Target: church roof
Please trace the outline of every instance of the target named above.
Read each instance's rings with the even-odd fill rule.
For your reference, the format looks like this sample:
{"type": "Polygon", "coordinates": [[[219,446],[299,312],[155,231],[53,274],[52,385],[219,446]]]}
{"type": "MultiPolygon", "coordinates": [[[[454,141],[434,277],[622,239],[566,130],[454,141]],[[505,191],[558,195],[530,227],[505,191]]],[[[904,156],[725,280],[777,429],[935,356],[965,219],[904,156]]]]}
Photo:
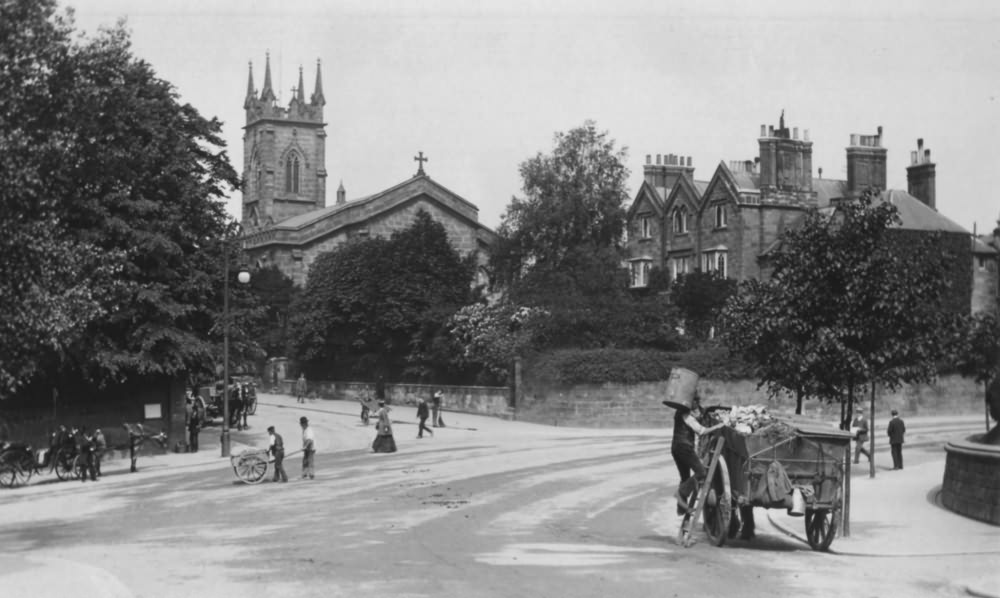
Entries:
{"type": "MultiPolygon", "coordinates": [[[[353,212],[357,214],[356,220],[361,221],[371,217],[375,211],[381,211],[371,207],[381,199],[394,195],[414,196],[432,190],[438,190],[477,214],[479,210],[476,206],[425,175],[411,178],[381,192],[356,199],[338,205],[330,206],[295,216],[276,223],[272,228],[299,230],[335,214],[353,212]],[[408,194],[404,192],[407,187],[413,187],[413,192],[408,194]]],[[[486,229],[481,223],[480,227],[486,229]]]]}

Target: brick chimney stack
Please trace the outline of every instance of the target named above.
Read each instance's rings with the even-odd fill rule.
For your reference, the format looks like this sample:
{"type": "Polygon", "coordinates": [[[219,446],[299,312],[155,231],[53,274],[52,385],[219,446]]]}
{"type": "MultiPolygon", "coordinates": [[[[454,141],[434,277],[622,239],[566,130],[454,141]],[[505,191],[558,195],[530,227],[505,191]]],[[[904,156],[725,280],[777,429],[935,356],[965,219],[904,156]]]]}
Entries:
{"type": "Polygon", "coordinates": [[[848,190],[852,195],[859,194],[869,187],[874,187],[881,191],[886,190],[886,168],[887,150],[882,145],[882,127],[878,126],[876,135],[869,135],[851,134],[850,139],[850,145],[846,148],[847,160],[847,174],[848,190]]]}
{"type": "Polygon", "coordinates": [[[909,194],[915,197],[930,207],[936,210],[935,173],[935,164],[931,162],[930,149],[923,148],[923,138],[917,140],[917,151],[911,151],[911,165],[907,167],[907,181],[909,194]]]}
{"type": "Polygon", "coordinates": [[[804,129],[801,140],[798,127],[790,129],[785,126],[783,111],[777,127],[761,125],[761,135],[759,139],[759,159],[760,187],[765,191],[812,192],[812,143],[809,139],[809,131],[804,129]]]}
{"type": "Polygon", "coordinates": [[[689,181],[693,181],[694,168],[692,164],[692,158],[670,154],[662,155],[657,153],[654,165],[651,154],[646,156],[646,163],[644,167],[644,178],[646,182],[656,189],[662,198],[666,199],[675,184],[680,177],[686,177],[689,181]]]}

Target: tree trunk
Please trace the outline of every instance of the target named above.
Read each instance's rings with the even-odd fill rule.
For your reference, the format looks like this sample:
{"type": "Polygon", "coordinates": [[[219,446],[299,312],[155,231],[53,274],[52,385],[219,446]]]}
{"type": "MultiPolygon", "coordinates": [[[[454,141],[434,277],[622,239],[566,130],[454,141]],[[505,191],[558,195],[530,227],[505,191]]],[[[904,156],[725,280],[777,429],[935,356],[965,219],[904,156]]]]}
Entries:
{"type": "Polygon", "coordinates": [[[871,382],[870,415],[869,422],[869,451],[870,473],[870,478],[875,478],[875,465],[874,461],[875,457],[875,448],[874,443],[876,434],[875,433],[875,408],[876,382],[873,378],[871,382]]]}
{"type": "MultiPolygon", "coordinates": [[[[803,394],[802,389],[797,389],[796,405],[795,414],[800,416],[802,412],[803,394]]],[[[987,412],[988,410],[988,404],[987,406],[987,412]]]]}

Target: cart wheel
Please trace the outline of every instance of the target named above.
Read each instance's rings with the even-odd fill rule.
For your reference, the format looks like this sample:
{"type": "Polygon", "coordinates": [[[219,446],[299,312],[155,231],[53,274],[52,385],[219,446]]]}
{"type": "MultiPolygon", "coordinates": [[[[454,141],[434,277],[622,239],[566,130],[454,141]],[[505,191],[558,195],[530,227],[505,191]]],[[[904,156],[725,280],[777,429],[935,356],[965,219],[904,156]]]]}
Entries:
{"type": "Polygon", "coordinates": [[[56,452],[54,467],[57,475],[60,480],[67,480],[72,478],[75,474],[75,458],[69,450],[65,449],[60,449],[56,452]]]}
{"type": "Polygon", "coordinates": [[[73,474],[74,479],[85,479],[87,475],[85,468],[85,463],[84,459],[82,455],[78,455],[73,458],[72,464],[72,468],[73,474]]]}
{"type": "Polygon", "coordinates": [[[252,484],[256,484],[262,481],[266,475],[268,467],[268,460],[255,453],[241,455],[234,464],[234,471],[236,476],[245,483],[252,484]]]}
{"type": "Polygon", "coordinates": [[[805,516],[805,524],[807,539],[812,549],[818,551],[827,551],[835,536],[838,526],[839,514],[837,510],[818,509],[816,510],[807,510],[805,516]]]}
{"type": "Polygon", "coordinates": [[[9,488],[14,486],[16,478],[16,467],[13,463],[2,462],[0,465],[0,486],[9,488]]]}
{"type": "Polygon", "coordinates": [[[728,468],[724,457],[720,455],[709,492],[703,510],[704,523],[703,528],[710,542],[716,546],[722,546],[725,542],[730,531],[730,525],[732,518],[732,501],[728,468]]]}
{"type": "Polygon", "coordinates": [[[34,472],[35,465],[33,453],[26,451],[21,454],[19,459],[12,463],[14,479],[13,486],[19,486],[26,485],[34,472]]]}

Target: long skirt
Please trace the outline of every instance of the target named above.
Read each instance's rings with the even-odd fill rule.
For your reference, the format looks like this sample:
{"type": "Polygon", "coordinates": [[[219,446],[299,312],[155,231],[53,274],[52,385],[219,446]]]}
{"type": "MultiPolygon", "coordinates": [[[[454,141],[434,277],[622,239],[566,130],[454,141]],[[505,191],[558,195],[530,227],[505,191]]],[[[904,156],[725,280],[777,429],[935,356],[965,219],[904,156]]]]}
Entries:
{"type": "Polygon", "coordinates": [[[397,448],[392,434],[378,434],[373,442],[372,446],[373,452],[384,453],[391,453],[396,452],[397,448]]]}

